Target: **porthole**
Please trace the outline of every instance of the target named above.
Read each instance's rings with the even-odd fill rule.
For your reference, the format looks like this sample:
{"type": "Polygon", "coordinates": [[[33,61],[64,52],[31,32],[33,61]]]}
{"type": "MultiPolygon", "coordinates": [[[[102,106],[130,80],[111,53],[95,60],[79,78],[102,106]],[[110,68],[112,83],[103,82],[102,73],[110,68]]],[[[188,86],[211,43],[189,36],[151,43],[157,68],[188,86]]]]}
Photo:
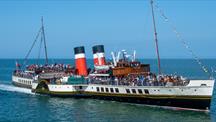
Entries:
{"type": "Polygon", "coordinates": [[[149,93],[148,89],[144,89],[145,94],[149,94],[149,93]]]}
{"type": "Polygon", "coordinates": [[[138,93],[141,94],[143,93],[141,89],[138,89],[138,93]]]}
{"type": "Polygon", "coordinates": [[[118,93],[119,93],[119,89],[117,88],[115,88],[115,92],[118,93]]]}
{"type": "Polygon", "coordinates": [[[109,89],[107,88],[105,88],[106,92],[109,92],[109,89]]]}
{"type": "Polygon", "coordinates": [[[136,94],[136,90],[134,89],[132,89],[132,93],[136,94]]]}
{"type": "Polygon", "coordinates": [[[129,93],[130,93],[130,89],[126,89],[126,92],[129,93]]]}
{"type": "Polygon", "coordinates": [[[114,92],[113,88],[110,88],[110,92],[114,93],[112,92],[114,92]]]}
{"type": "Polygon", "coordinates": [[[101,88],[101,92],[104,92],[104,88],[102,86],[101,88]]]}
{"type": "Polygon", "coordinates": [[[99,88],[100,87],[96,87],[98,93],[100,91],[99,88]]]}

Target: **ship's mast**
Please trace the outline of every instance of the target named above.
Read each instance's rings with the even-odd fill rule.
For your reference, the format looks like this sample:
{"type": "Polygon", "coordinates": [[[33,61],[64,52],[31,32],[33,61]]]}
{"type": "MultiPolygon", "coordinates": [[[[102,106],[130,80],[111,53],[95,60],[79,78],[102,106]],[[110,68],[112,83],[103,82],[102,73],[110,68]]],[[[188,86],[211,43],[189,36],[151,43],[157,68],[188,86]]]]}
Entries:
{"type": "Polygon", "coordinates": [[[157,57],[158,63],[158,74],[161,74],[161,70],[160,61],[159,49],[158,44],[157,33],[155,21],[154,12],[153,4],[153,0],[150,0],[152,13],[153,24],[154,28],[154,36],[156,48],[157,57]]]}
{"type": "Polygon", "coordinates": [[[47,51],[46,42],[44,28],[43,21],[43,17],[41,18],[42,28],[42,37],[44,42],[45,54],[46,60],[46,64],[48,64],[48,58],[47,51]]]}

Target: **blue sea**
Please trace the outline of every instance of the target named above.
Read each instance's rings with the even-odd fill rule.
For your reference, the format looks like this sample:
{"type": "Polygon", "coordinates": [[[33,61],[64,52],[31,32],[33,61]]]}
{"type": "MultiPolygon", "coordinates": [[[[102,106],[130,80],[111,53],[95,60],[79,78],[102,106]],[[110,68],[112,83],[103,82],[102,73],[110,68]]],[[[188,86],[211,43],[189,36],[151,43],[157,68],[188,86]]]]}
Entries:
{"type": "MultiPolygon", "coordinates": [[[[199,122],[216,122],[216,100],[213,99],[212,107],[212,111],[208,112],[202,112],[181,110],[177,110],[169,108],[165,108],[153,106],[148,106],[135,104],[123,103],[112,101],[107,101],[91,99],[83,99],[63,98],[51,97],[40,95],[31,94],[30,90],[22,88],[18,88],[11,85],[11,74],[15,67],[15,61],[21,62],[20,63],[24,61],[22,59],[0,59],[0,121],[7,122],[7,121],[24,122],[34,121],[43,122],[49,121],[52,122],[58,121],[83,122],[132,122],[199,122]]],[[[162,72],[169,74],[179,74],[192,79],[209,79],[209,76],[201,70],[200,66],[193,60],[189,59],[161,59],[162,68],[162,72]]],[[[210,73],[215,75],[216,65],[216,59],[203,59],[202,62],[210,69],[210,73]]],[[[144,60],[141,60],[141,62],[150,64],[152,72],[157,72],[157,61],[153,59],[148,59],[144,60]]],[[[74,65],[74,59],[50,59],[49,62],[52,63],[64,63],[74,65]]],[[[27,62],[30,64],[37,63],[37,60],[32,59],[27,62]]],[[[92,67],[93,61],[90,59],[87,60],[89,67],[92,67]]],[[[43,63],[43,59],[38,62],[43,63]]],[[[213,98],[216,98],[216,93],[213,98]]]]}

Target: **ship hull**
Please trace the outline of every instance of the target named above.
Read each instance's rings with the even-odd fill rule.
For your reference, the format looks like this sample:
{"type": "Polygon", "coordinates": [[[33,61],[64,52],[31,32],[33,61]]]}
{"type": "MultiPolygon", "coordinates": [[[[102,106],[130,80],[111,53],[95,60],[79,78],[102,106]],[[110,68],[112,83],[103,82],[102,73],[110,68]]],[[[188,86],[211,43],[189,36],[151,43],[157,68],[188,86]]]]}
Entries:
{"type": "Polygon", "coordinates": [[[197,109],[206,110],[210,109],[211,100],[211,96],[165,96],[145,95],[147,96],[141,95],[136,95],[116,94],[104,94],[93,92],[58,92],[40,91],[36,91],[36,93],[41,94],[48,95],[53,97],[72,98],[87,98],[103,100],[114,101],[130,103],[142,104],[149,105],[163,106],[176,107],[193,109],[197,109]]]}
{"type": "Polygon", "coordinates": [[[197,109],[209,109],[210,107],[211,100],[211,96],[177,96],[179,97],[173,96],[154,96],[150,95],[144,96],[137,96],[119,95],[109,95],[93,94],[91,93],[92,98],[99,99],[117,101],[122,102],[133,103],[151,105],[165,106],[176,107],[186,108],[197,109]]]}
{"type": "MultiPolygon", "coordinates": [[[[150,105],[164,106],[177,107],[195,109],[199,109],[203,110],[210,109],[211,99],[213,90],[213,86],[208,86],[211,84],[206,84],[206,86],[175,86],[171,87],[157,86],[123,86],[109,85],[89,84],[67,85],[47,84],[45,83],[41,84],[33,83],[32,87],[32,91],[39,94],[44,94],[52,96],[61,97],[85,98],[89,98],[106,100],[117,101],[121,102],[134,103],[150,105]]],[[[200,81],[195,81],[195,83],[199,82],[200,81]]],[[[203,84],[204,80],[202,83],[203,84]]]]}

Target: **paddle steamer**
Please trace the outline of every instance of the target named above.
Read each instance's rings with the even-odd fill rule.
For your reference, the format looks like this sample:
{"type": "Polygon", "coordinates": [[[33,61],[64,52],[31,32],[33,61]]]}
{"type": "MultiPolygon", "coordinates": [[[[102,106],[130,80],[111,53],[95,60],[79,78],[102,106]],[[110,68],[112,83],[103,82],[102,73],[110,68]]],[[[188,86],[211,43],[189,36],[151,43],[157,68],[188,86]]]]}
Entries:
{"type": "MultiPolygon", "coordinates": [[[[117,101],[124,102],[154,105],[167,106],[187,108],[196,109],[210,109],[211,97],[213,92],[214,80],[190,80],[177,76],[170,76],[160,75],[156,76],[156,80],[154,74],[150,72],[150,64],[143,64],[135,60],[129,60],[124,57],[125,52],[123,52],[123,58],[118,60],[114,60],[110,63],[99,63],[102,62],[106,62],[104,57],[98,57],[94,60],[95,70],[88,74],[85,58],[85,54],[84,47],[76,47],[75,50],[76,69],[78,70],[77,74],[71,76],[63,77],[56,77],[56,75],[49,75],[49,77],[43,75],[39,75],[36,80],[33,81],[32,86],[32,92],[39,94],[44,94],[53,96],[64,97],[92,98],[117,101]],[[166,76],[168,79],[167,81],[163,80],[166,76]],[[148,77],[153,77],[149,79],[148,77]]],[[[101,47],[97,49],[103,49],[103,45],[98,45],[95,47],[101,47]]],[[[98,50],[97,54],[98,53],[104,53],[103,50],[98,50]]],[[[112,59],[118,59],[117,57],[112,59]]]]}

